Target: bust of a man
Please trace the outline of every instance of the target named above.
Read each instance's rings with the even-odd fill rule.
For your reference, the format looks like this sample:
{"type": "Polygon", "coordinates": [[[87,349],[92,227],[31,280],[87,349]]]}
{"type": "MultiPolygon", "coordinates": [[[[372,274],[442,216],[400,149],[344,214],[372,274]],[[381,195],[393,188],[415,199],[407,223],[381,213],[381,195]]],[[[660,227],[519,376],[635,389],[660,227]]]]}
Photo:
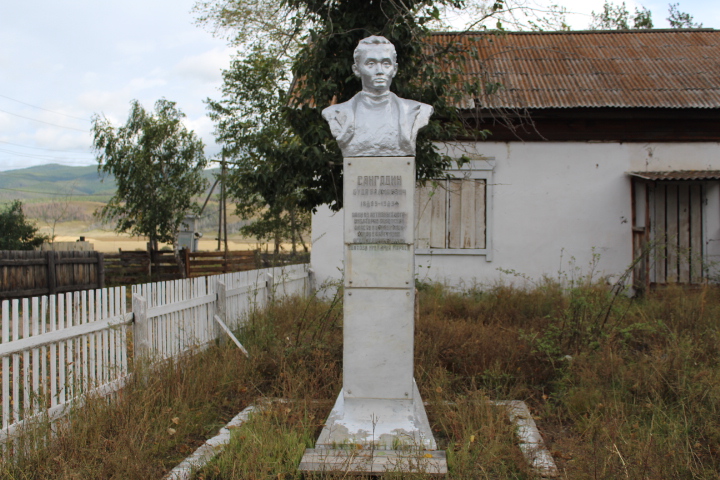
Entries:
{"type": "Polygon", "coordinates": [[[353,73],[362,79],[362,91],[346,102],[329,106],[321,112],[327,122],[345,157],[372,156],[414,156],[418,129],[426,126],[433,111],[432,106],[415,101],[399,98],[389,90],[393,78],[397,72],[396,50],[393,44],[383,37],[371,36],[360,41],[354,53],[353,73]]]}

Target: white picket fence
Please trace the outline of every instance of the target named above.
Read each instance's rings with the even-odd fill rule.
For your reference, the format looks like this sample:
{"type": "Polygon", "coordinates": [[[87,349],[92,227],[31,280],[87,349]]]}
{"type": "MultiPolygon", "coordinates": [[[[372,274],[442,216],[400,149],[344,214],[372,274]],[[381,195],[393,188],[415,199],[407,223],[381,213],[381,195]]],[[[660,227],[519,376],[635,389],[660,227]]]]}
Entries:
{"type": "Polygon", "coordinates": [[[126,328],[133,317],[125,312],[125,287],[94,290],[31,298],[2,301],[2,341],[0,345],[2,397],[0,401],[2,424],[0,440],[12,434],[29,420],[48,417],[52,419],[62,415],[63,410],[85,394],[100,386],[113,387],[127,372],[127,343],[126,328]]]}
{"type": "Polygon", "coordinates": [[[1,368],[0,441],[7,439],[34,420],[54,420],[63,416],[71,406],[81,404],[87,395],[104,395],[121,389],[129,375],[128,352],[134,347],[134,357],[158,361],[208,346],[226,333],[219,327],[220,321],[234,330],[252,309],[261,308],[274,298],[293,294],[308,295],[312,288],[312,275],[307,265],[295,265],[189,279],[145,284],[132,286],[132,311],[128,313],[125,287],[110,288],[31,298],[3,301],[0,350],[1,368]],[[133,346],[128,340],[132,328],[133,346]]]}

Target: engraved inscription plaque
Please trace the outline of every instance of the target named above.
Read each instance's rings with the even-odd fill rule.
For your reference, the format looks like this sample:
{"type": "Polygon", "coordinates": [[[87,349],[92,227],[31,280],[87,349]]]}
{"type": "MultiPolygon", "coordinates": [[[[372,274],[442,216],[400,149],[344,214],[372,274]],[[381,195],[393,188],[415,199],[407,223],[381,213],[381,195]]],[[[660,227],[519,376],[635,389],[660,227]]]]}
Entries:
{"type": "Polygon", "coordinates": [[[366,157],[364,158],[345,158],[344,165],[345,187],[344,203],[345,219],[345,243],[360,244],[413,244],[414,204],[413,194],[415,180],[414,157],[366,157]]]}

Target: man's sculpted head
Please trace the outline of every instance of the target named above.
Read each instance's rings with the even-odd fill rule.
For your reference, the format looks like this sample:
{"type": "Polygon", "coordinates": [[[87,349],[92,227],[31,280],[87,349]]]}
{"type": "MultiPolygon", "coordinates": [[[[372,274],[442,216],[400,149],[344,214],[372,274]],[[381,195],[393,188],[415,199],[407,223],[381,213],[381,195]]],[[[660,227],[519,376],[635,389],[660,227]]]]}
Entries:
{"type": "Polygon", "coordinates": [[[354,53],[354,61],[353,70],[354,74],[362,79],[363,91],[374,94],[381,94],[388,91],[393,78],[397,72],[396,50],[393,44],[383,37],[379,36],[370,36],[360,41],[354,53]]]}
{"type": "Polygon", "coordinates": [[[362,81],[362,90],[346,102],[331,105],[323,109],[322,114],[345,157],[394,157],[415,156],[417,131],[426,126],[433,111],[432,106],[412,100],[401,98],[389,91],[392,80],[397,72],[396,48],[385,38],[378,36],[371,36],[360,41],[354,53],[353,71],[362,81]]]}

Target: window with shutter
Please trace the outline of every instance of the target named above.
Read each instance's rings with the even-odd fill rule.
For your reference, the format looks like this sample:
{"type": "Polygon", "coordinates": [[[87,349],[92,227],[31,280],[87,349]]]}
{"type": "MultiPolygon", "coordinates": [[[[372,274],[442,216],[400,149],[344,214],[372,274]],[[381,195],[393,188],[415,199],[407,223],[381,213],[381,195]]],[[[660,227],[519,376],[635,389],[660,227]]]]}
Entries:
{"type": "Polygon", "coordinates": [[[494,162],[484,161],[482,162],[471,162],[470,169],[450,171],[451,178],[428,181],[425,185],[417,187],[415,200],[416,212],[416,254],[468,254],[489,255],[489,212],[492,169],[494,162]]]}

